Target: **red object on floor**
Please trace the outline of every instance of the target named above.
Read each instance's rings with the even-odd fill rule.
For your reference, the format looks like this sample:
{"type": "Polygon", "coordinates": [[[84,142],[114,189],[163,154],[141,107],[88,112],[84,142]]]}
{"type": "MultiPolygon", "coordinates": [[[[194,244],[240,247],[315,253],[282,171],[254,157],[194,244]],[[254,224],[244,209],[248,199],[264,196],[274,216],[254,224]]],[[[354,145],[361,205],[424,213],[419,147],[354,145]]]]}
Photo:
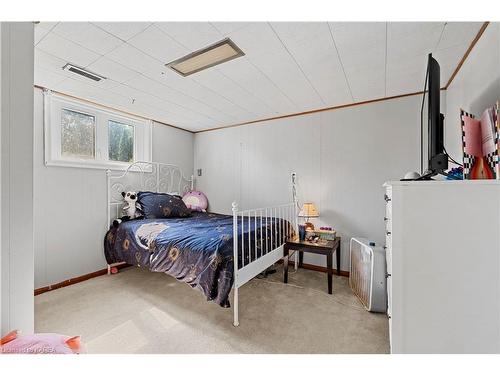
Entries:
{"type": "Polygon", "coordinates": [[[112,267],[111,270],[111,274],[117,274],[118,272],[118,268],[116,267],[112,267]]]}

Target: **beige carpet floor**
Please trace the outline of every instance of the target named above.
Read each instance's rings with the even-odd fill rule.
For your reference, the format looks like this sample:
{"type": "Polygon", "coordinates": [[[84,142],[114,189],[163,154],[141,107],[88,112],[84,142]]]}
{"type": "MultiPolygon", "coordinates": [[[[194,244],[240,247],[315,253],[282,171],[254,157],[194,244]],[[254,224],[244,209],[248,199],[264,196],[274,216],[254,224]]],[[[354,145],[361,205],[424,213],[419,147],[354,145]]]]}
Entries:
{"type": "Polygon", "coordinates": [[[282,283],[281,270],[266,279],[254,279],[240,289],[240,327],[232,326],[232,309],[224,309],[211,302],[206,302],[200,293],[166,275],[131,267],[120,271],[117,275],[100,277],[40,295],[35,298],[35,328],[37,332],[56,332],[69,335],[81,335],[88,353],[387,353],[389,349],[388,338],[388,323],[385,315],[366,312],[348,287],[348,278],[334,276],[334,295],[327,295],[326,274],[302,269],[290,274],[288,285],[282,283]]]}

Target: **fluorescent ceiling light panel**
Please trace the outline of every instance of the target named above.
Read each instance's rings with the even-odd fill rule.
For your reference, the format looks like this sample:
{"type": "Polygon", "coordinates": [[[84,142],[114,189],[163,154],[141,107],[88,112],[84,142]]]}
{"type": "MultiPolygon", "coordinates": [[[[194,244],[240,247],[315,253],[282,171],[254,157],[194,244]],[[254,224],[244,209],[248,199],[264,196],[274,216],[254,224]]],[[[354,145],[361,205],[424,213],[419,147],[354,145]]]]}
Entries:
{"type": "Polygon", "coordinates": [[[183,76],[187,76],[200,71],[217,65],[245,55],[243,51],[239,48],[228,38],[227,38],[212,45],[187,55],[170,63],[165,65],[183,76]]]}
{"type": "Polygon", "coordinates": [[[63,70],[64,70],[80,75],[84,77],[92,80],[98,82],[102,80],[105,80],[106,78],[97,74],[80,67],[77,66],[70,63],[67,63],[64,67],[63,65],[63,70]]]}

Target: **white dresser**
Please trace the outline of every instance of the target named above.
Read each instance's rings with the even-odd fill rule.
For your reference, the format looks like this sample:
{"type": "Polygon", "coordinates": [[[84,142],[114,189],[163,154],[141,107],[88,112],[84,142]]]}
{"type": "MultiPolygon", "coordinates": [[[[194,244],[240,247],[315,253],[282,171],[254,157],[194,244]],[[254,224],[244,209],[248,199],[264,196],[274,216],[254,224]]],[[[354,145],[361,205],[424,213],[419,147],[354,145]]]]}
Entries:
{"type": "Polygon", "coordinates": [[[385,197],[387,203],[385,216],[389,329],[392,353],[500,353],[500,181],[440,181],[400,182],[387,182],[385,197]]]}

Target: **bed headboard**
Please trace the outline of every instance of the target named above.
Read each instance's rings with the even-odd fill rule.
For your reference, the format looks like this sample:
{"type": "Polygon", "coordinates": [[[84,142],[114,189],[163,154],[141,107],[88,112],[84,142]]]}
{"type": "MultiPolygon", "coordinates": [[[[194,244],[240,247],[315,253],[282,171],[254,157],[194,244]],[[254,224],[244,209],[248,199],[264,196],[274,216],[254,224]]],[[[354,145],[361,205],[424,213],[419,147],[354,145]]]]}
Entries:
{"type": "Polygon", "coordinates": [[[153,162],[145,162],[139,161],[133,163],[124,171],[115,172],[110,170],[106,170],[107,180],[107,229],[114,219],[121,216],[121,210],[123,206],[123,198],[121,194],[122,191],[149,191],[167,193],[182,195],[186,192],[194,189],[194,175],[187,179],[178,165],[168,164],[153,162]]]}

